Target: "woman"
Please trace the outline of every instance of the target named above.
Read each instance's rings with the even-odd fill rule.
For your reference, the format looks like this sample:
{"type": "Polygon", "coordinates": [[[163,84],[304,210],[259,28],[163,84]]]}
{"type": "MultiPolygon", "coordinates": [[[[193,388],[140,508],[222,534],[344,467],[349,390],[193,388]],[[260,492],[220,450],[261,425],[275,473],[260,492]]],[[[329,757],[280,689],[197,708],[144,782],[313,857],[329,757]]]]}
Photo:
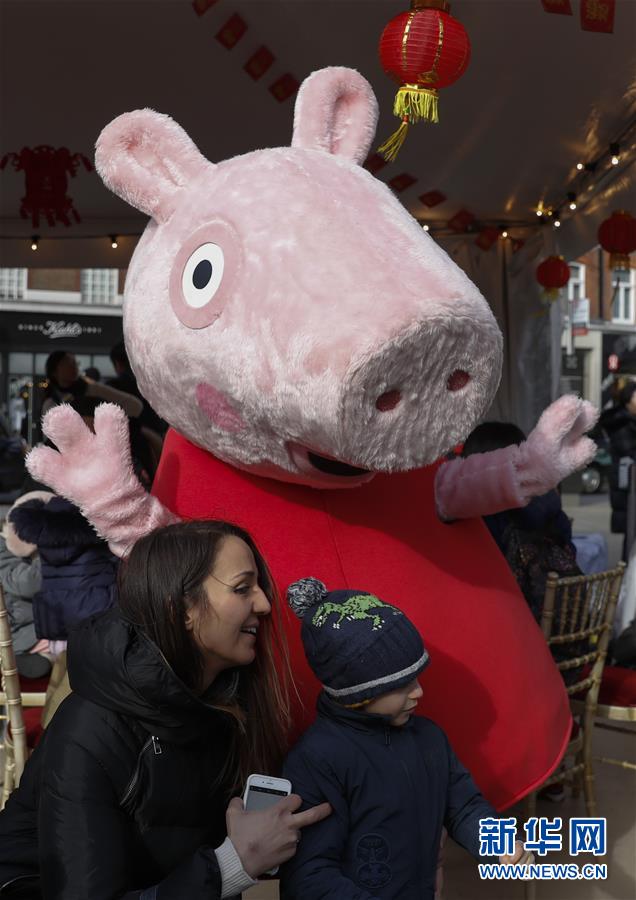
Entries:
{"type": "Polygon", "coordinates": [[[53,407],[62,403],[69,403],[73,405],[85,398],[92,398],[98,401],[115,403],[122,407],[128,416],[134,418],[139,416],[143,408],[142,402],[132,395],[92,380],[85,376],[80,376],[77,362],[74,354],[61,350],[52,352],[47,359],[45,367],[48,384],[44,396],[41,412],[42,417],[53,407]]]}
{"type": "Polygon", "coordinates": [[[610,501],[612,509],[611,526],[612,532],[625,534],[622,557],[626,562],[630,549],[627,545],[628,501],[631,464],[636,460],[636,380],[628,380],[619,391],[617,405],[606,410],[602,414],[599,421],[600,426],[606,431],[609,438],[612,461],[610,476],[610,501]]]}
{"type": "Polygon", "coordinates": [[[9,884],[6,895],[40,879],[42,892],[15,895],[59,900],[216,900],[238,894],[263,873],[294,855],[301,828],[325,817],[331,810],[326,804],[295,814],[302,800],[293,795],[264,812],[245,812],[237,796],[250,772],[277,773],[283,758],[288,720],[287,694],[275,672],[274,658],[287,658],[279,641],[281,617],[268,569],[247,532],[224,522],[191,521],[159,529],[138,542],[119,571],[119,608],[85,621],[69,636],[68,663],[72,693],[60,706],[0,819],[0,884],[9,884]]]}

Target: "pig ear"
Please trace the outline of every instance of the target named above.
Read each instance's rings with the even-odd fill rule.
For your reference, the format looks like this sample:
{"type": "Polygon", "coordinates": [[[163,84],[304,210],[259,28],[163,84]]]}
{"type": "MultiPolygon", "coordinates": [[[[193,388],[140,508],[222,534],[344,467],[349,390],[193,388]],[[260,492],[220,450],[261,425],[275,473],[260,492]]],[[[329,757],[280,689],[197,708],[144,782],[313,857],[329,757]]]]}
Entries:
{"type": "Polygon", "coordinates": [[[307,149],[314,149],[345,157],[361,164],[366,158],[375,134],[378,115],[378,105],[370,84],[356,70],[340,67],[330,67],[315,72],[302,83],[296,102],[292,146],[307,149]]]}
{"type": "Polygon", "coordinates": [[[121,115],[104,128],[97,141],[95,162],[97,170],[107,187],[127,202],[160,222],[166,221],[174,210],[181,190],[210,164],[202,155],[182,128],[169,117],[145,108],[121,115]]]}

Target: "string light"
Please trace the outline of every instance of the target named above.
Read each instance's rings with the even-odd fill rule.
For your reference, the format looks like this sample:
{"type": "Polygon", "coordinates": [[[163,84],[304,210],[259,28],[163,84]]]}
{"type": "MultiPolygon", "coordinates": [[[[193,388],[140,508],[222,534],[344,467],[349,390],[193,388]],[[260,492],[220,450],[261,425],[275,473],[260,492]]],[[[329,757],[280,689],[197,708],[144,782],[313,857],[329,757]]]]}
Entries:
{"type": "Polygon", "coordinates": [[[580,162],[576,164],[576,169],[579,171],[583,170],[584,166],[584,164],[580,162]]]}
{"type": "Polygon", "coordinates": [[[503,230],[501,234],[502,239],[506,239],[508,236],[508,232],[507,230],[503,230]]]}
{"type": "Polygon", "coordinates": [[[427,232],[429,231],[429,225],[427,224],[425,224],[422,226],[424,231],[427,232]]]}
{"type": "Polygon", "coordinates": [[[620,160],[620,147],[618,143],[615,142],[610,144],[610,153],[612,154],[611,159],[611,164],[615,166],[619,164],[620,160]]]}
{"type": "Polygon", "coordinates": [[[554,220],[553,224],[555,228],[559,228],[561,224],[560,218],[560,214],[558,212],[554,214],[554,220]]]}
{"type": "Polygon", "coordinates": [[[117,249],[118,246],[117,235],[110,235],[110,237],[111,245],[112,249],[117,249]]]}
{"type": "Polygon", "coordinates": [[[33,251],[37,251],[39,243],[39,236],[37,235],[33,235],[31,239],[31,250],[33,251]]]}
{"type": "Polygon", "coordinates": [[[543,210],[544,209],[540,208],[536,210],[536,213],[537,217],[542,217],[543,215],[543,210]]]}
{"type": "Polygon", "coordinates": [[[577,207],[576,198],[576,194],[573,192],[568,192],[567,197],[569,202],[569,206],[570,210],[574,211],[577,207]]]}

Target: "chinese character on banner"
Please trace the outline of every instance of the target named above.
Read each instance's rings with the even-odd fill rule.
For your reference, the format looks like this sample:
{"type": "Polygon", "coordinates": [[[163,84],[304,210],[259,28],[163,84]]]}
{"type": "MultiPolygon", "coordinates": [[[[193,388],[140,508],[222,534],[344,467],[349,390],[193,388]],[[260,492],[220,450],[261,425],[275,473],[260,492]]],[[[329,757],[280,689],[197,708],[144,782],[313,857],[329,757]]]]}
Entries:
{"type": "Polygon", "coordinates": [[[579,817],[570,819],[569,830],[569,853],[574,856],[580,853],[591,853],[595,856],[606,855],[606,818],[579,817]]]}
{"type": "Polygon", "coordinates": [[[543,7],[546,12],[555,14],[572,15],[572,10],[570,0],[541,0],[543,7]]]}
{"type": "Polygon", "coordinates": [[[516,817],[507,818],[483,818],[479,820],[480,856],[490,856],[513,855],[515,851],[516,827],[516,817]]]}
{"type": "Polygon", "coordinates": [[[583,30],[608,33],[613,33],[613,29],[615,8],[615,0],[581,0],[580,10],[581,26],[583,30]]]}
{"type": "Polygon", "coordinates": [[[549,851],[560,851],[562,847],[562,836],[560,832],[562,825],[562,819],[558,817],[551,821],[546,817],[530,817],[523,826],[526,833],[526,839],[523,847],[528,851],[535,853],[540,856],[544,856],[549,851]]]}

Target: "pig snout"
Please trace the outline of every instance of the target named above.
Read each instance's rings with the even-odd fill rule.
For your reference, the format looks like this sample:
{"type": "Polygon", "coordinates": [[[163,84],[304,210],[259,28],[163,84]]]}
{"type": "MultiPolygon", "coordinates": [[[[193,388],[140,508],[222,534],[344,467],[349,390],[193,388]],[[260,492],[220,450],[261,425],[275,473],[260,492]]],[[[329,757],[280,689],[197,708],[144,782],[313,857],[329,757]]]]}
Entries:
{"type": "Polygon", "coordinates": [[[435,461],[464,438],[479,420],[491,402],[498,383],[501,361],[501,339],[497,327],[485,328],[465,317],[456,319],[428,320],[385,342],[358,360],[353,360],[343,384],[341,396],[340,432],[337,441],[339,458],[354,466],[374,471],[391,471],[418,467],[435,461]]]}

